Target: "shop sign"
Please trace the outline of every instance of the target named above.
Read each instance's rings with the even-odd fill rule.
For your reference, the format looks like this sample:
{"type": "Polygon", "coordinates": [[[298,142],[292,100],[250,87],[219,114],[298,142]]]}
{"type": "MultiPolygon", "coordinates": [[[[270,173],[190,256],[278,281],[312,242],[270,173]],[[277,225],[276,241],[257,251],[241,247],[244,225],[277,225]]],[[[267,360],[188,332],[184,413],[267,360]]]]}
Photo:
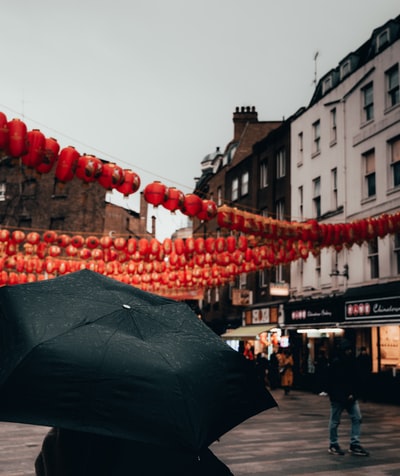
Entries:
{"type": "Polygon", "coordinates": [[[311,324],[316,323],[339,322],[343,319],[343,311],[339,310],[338,302],[322,300],[323,302],[314,301],[306,302],[299,302],[297,306],[291,305],[285,306],[285,324],[311,324]]]}
{"type": "Polygon", "coordinates": [[[245,289],[233,289],[232,292],[232,305],[237,306],[243,306],[252,305],[253,303],[253,291],[245,289]]]}
{"type": "Polygon", "coordinates": [[[352,301],[347,301],[345,304],[345,320],[372,318],[380,319],[387,318],[400,318],[400,297],[384,297],[386,298],[367,299],[352,301]]]}
{"type": "Polygon", "coordinates": [[[270,286],[270,295],[273,296],[288,296],[289,294],[289,284],[287,283],[271,283],[270,286]]]}
{"type": "Polygon", "coordinates": [[[252,312],[252,324],[257,324],[268,323],[270,322],[269,315],[269,311],[268,307],[263,309],[253,309],[252,312]]]}

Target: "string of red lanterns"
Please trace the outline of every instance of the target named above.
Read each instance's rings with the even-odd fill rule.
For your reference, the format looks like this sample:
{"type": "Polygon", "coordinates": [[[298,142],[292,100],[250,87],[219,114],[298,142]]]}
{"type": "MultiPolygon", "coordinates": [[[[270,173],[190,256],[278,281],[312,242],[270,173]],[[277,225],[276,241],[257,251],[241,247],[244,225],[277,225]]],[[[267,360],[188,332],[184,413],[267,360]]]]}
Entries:
{"type": "Polygon", "coordinates": [[[322,224],[313,220],[302,223],[291,223],[248,214],[243,222],[243,230],[237,229],[237,216],[245,213],[222,206],[218,211],[218,219],[228,230],[231,226],[235,234],[226,237],[166,238],[162,243],[156,239],[101,236],[71,235],[50,230],[41,233],[34,231],[26,233],[21,230],[0,229],[0,285],[22,283],[51,278],[85,268],[101,273],[148,291],[168,296],[178,296],[199,295],[207,288],[219,286],[233,281],[237,275],[269,268],[301,259],[306,260],[310,254],[317,256],[322,248],[330,246],[337,250],[377,238],[381,238],[400,231],[400,213],[361,220],[346,224],[322,224]],[[255,228],[249,229],[250,221],[255,228]],[[260,223],[264,225],[261,231],[260,223]]]}

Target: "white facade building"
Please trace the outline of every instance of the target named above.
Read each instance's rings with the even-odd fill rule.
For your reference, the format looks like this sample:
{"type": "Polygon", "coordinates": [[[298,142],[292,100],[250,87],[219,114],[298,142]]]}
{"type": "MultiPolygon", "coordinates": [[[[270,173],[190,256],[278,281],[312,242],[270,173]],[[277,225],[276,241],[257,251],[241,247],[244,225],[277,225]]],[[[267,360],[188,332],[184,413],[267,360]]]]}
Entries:
{"type": "MultiPolygon", "coordinates": [[[[293,221],[317,220],[319,224],[346,224],[400,212],[400,104],[399,81],[400,45],[400,16],[374,30],[370,38],[356,50],[350,53],[333,69],[320,79],[310,104],[291,124],[291,208],[293,221]]],[[[285,308],[285,325],[288,330],[300,330],[304,336],[303,347],[309,348],[309,363],[313,362],[320,347],[330,352],[334,346],[337,331],[350,337],[357,351],[362,345],[367,347],[373,358],[374,371],[400,373],[400,231],[349,246],[322,248],[320,253],[310,254],[307,259],[293,262],[291,266],[290,300],[285,308]],[[324,332],[314,332],[323,328],[324,332]]]]}

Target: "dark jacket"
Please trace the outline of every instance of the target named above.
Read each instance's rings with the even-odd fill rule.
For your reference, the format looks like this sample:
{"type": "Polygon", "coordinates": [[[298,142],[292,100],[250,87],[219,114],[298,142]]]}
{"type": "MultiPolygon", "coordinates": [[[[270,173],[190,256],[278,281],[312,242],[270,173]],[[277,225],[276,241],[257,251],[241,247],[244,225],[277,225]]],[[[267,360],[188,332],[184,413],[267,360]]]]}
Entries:
{"type": "Polygon", "coordinates": [[[356,361],[353,355],[346,352],[346,349],[342,349],[338,354],[331,362],[328,369],[328,393],[331,401],[340,403],[345,406],[350,405],[357,399],[357,376],[356,361]]]}
{"type": "Polygon", "coordinates": [[[99,435],[56,428],[52,428],[46,436],[43,442],[42,449],[35,462],[36,476],[161,476],[233,476],[229,469],[207,448],[198,455],[159,448],[152,446],[139,444],[132,441],[99,435]]]}

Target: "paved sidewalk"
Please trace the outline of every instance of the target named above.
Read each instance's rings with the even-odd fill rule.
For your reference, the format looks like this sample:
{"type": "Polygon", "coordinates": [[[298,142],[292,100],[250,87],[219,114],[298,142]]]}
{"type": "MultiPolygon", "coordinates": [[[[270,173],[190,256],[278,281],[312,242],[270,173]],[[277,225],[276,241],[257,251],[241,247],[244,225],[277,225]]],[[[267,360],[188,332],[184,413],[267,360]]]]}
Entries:
{"type": "MultiPolygon", "coordinates": [[[[332,475],[355,476],[400,476],[400,406],[360,402],[364,420],[362,427],[362,443],[372,454],[368,457],[361,457],[348,454],[342,457],[328,454],[327,430],[329,413],[329,403],[328,398],[305,392],[294,391],[286,398],[281,390],[273,391],[280,408],[271,409],[243,423],[225,435],[212,446],[213,451],[228,465],[235,476],[252,476],[283,475],[287,476],[304,475],[328,476],[332,475]]],[[[0,422],[0,476],[34,476],[33,464],[47,429],[42,427],[0,422]]],[[[345,449],[348,445],[348,435],[350,426],[348,416],[344,413],[340,430],[341,444],[345,449]]]]}
{"type": "MultiPolygon", "coordinates": [[[[400,476],[400,406],[390,405],[359,402],[363,418],[361,443],[370,453],[369,457],[354,456],[350,454],[343,456],[335,456],[328,453],[329,398],[310,393],[294,391],[288,396],[284,396],[281,389],[272,392],[280,407],[270,409],[238,426],[222,437],[220,442],[215,443],[212,448],[216,455],[227,464],[235,476],[298,475],[310,475],[327,476],[331,475],[360,476],[400,476]]],[[[347,413],[343,413],[342,422],[339,428],[340,445],[347,450],[349,443],[350,422],[347,413]]]]}

